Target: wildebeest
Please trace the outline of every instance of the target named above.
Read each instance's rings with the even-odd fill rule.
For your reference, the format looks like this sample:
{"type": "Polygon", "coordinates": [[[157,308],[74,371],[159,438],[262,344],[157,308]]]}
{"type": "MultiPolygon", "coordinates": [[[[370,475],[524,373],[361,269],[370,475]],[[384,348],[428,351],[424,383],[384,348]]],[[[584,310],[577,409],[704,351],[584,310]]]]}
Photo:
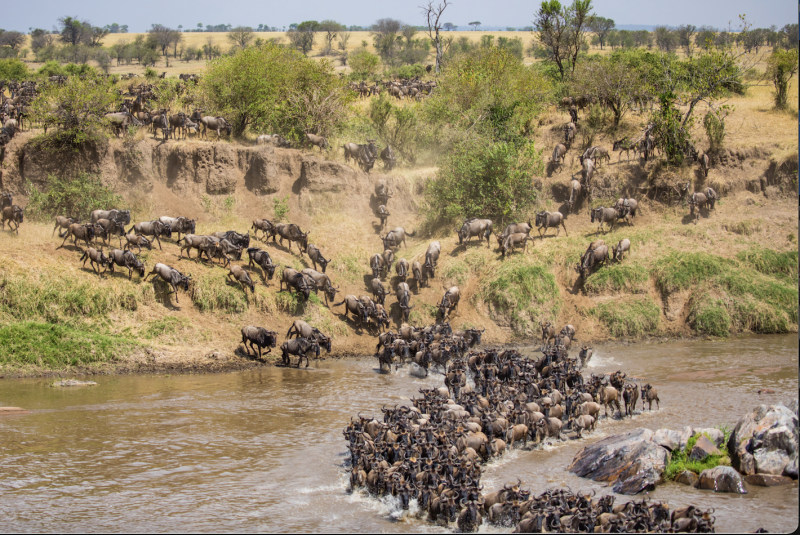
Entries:
{"type": "Polygon", "coordinates": [[[254,247],[247,248],[247,252],[249,259],[249,266],[253,266],[253,263],[257,264],[262,270],[262,277],[264,278],[265,282],[272,279],[275,271],[276,267],[267,251],[254,247]]]}
{"type": "Polygon", "coordinates": [[[78,240],[84,241],[89,248],[91,240],[94,238],[95,228],[93,224],[81,224],[75,223],[70,225],[64,235],[64,239],[62,243],[58,248],[63,247],[68,238],[71,236],[73,237],[73,244],[77,244],[78,240]]]}
{"type": "Polygon", "coordinates": [[[110,112],[112,113],[107,113],[103,116],[109,121],[110,126],[114,129],[115,136],[119,137],[120,132],[125,133],[129,126],[140,126],[142,123],[131,114],[127,112],[110,112]]]}
{"type": "Polygon", "coordinates": [[[521,244],[523,249],[523,254],[527,249],[527,241],[532,238],[526,233],[515,233],[506,237],[501,247],[501,251],[502,257],[505,257],[507,253],[513,252],[515,247],[521,244]]]}
{"type": "Polygon", "coordinates": [[[316,246],[312,244],[308,244],[307,248],[307,253],[316,271],[318,263],[320,265],[322,273],[325,273],[327,265],[330,261],[330,259],[325,259],[320,250],[316,246]]]}
{"type": "Polygon", "coordinates": [[[570,146],[574,139],[576,131],[576,125],[574,122],[570,122],[565,124],[562,129],[564,133],[564,144],[568,147],[570,146]]]}
{"type": "Polygon", "coordinates": [[[385,297],[387,293],[382,283],[379,278],[373,278],[371,282],[371,290],[374,298],[379,304],[384,305],[385,303],[385,297]]]}
{"type": "Polygon", "coordinates": [[[485,238],[487,242],[487,248],[490,248],[490,237],[492,233],[493,224],[492,220],[472,218],[465,220],[461,228],[456,230],[459,240],[459,246],[468,244],[471,238],[476,236],[479,237],[479,243],[485,238]]]}
{"type": "Polygon", "coordinates": [[[629,239],[620,240],[616,246],[612,246],[613,260],[616,261],[622,261],[625,253],[630,250],[630,244],[631,244],[629,239]]]}
{"type": "Polygon", "coordinates": [[[273,224],[269,220],[263,219],[257,219],[253,221],[251,228],[254,232],[253,236],[257,238],[257,232],[262,231],[264,235],[262,239],[267,240],[275,234],[275,229],[273,224]]]}
{"type": "Polygon", "coordinates": [[[128,234],[135,234],[145,236],[152,236],[159,245],[159,249],[163,250],[160,241],[159,236],[171,237],[171,231],[169,226],[164,224],[157,220],[148,222],[142,222],[135,224],[128,230],[128,234]]]}
{"type": "Polygon", "coordinates": [[[393,194],[389,189],[385,179],[379,179],[376,183],[374,188],[375,192],[375,196],[380,204],[386,205],[393,194]]]}
{"type": "Polygon", "coordinates": [[[273,243],[278,237],[281,247],[284,239],[288,240],[288,247],[290,252],[292,242],[297,242],[301,255],[306,251],[308,243],[308,235],[310,232],[303,233],[296,224],[290,224],[278,223],[274,225],[275,229],[275,233],[273,236],[273,243]]]}
{"type": "Polygon", "coordinates": [[[704,177],[707,177],[710,166],[710,161],[709,157],[706,153],[702,152],[697,157],[701,169],[704,174],[704,177]]]}
{"type": "Polygon", "coordinates": [[[24,218],[24,210],[20,207],[16,205],[8,206],[2,209],[2,228],[5,228],[6,221],[9,221],[9,228],[19,234],[18,229],[24,218]]]}
{"type": "Polygon", "coordinates": [[[591,159],[599,165],[604,158],[610,162],[610,156],[608,151],[606,148],[599,146],[594,146],[586,149],[579,159],[582,165],[586,159],[591,159]]]}
{"type": "Polygon", "coordinates": [[[690,206],[690,215],[695,215],[695,226],[700,216],[700,211],[702,208],[706,208],[710,210],[714,210],[717,197],[716,191],[709,187],[703,193],[697,192],[693,193],[688,203],[690,206]],[[695,213],[695,209],[698,211],[695,213]]]}
{"type": "Polygon", "coordinates": [[[196,109],[190,119],[203,127],[201,134],[202,137],[207,139],[207,131],[210,130],[216,131],[218,141],[221,136],[221,132],[224,130],[229,137],[232,132],[232,125],[226,121],[223,117],[202,117],[203,109],[196,109]]]}
{"type": "Polygon", "coordinates": [[[642,401],[642,406],[644,411],[644,405],[646,401],[648,404],[648,410],[652,410],[652,403],[654,400],[657,404],[657,409],[660,408],[660,401],[656,389],[648,383],[641,387],[642,401]]]}
{"type": "Polygon", "coordinates": [[[570,197],[567,203],[571,212],[574,205],[578,200],[580,196],[581,192],[581,185],[580,180],[572,179],[570,185],[570,197]]]}
{"type": "Polygon", "coordinates": [[[557,144],[552,152],[551,161],[552,168],[555,169],[558,165],[563,164],[566,156],[567,151],[567,147],[563,144],[557,144]]]}
{"type": "Polygon", "coordinates": [[[512,223],[506,226],[502,234],[496,235],[499,247],[502,246],[506,238],[510,235],[516,233],[520,233],[529,234],[533,227],[532,226],[530,220],[526,223],[512,223]]]}
{"type": "Polygon", "coordinates": [[[388,170],[392,170],[396,162],[396,158],[393,150],[389,144],[380,152],[380,157],[384,164],[384,169],[388,170]]]}
{"type": "Polygon", "coordinates": [[[348,312],[352,313],[358,320],[359,325],[370,322],[369,321],[370,310],[356,297],[352,295],[346,295],[343,301],[339,303],[335,303],[331,306],[339,306],[345,303],[345,309],[344,313],[346,319],[348,312]]]}
{"type": "Polygon", "coordinates": [[[183,286],[184,291],[188,291],[191,279],[191,275],[185,276],[177,270],[167,265],[160,263],[156,263],[152,271],[144,278],[144,282],[152,275],[157,275],[172,286],[173,290],[166,295],[175,294],[176,296],[176,304],[178,301],[178,287],[183,286]]]}
{"type": "Polygon", "coordinates": [[[613,208],[599,207],[591,210],[591,223],[599,222],[597,234],[598,234],[604,224],[610,224],[610,230],[612,230],[618,218],[619,214],[617,210],[613,208]]]}
{"type": "Polygon", "coordinates": [[[99,268],[105,266],[103,273],[108,270],[110,265],[113,272],[113,265],[102,251],[89,247],[86,250],[79,260],[79,261],[83,261],[83,267],[88,259],[92,268],[98,275],[102,275],[99,270],[95,268],[95,262],[99,268]]]}
{"type": "Polygon", "coordinates": [[[382,255],[376,253],[370,257],[370,267],[373,274],[373,278],[380,278],[380,273],[387,270],[387,268],[384,259],[382,255]]]}
{"type": "Polygon", "coordinates": [[[439,241],[432,241],[426,251],[425,258],[425,262],[423,266],[424,270],[422,275],[426,282],[428,278],[428,273],[430,273],[430,278],[435,278],[435,269],[437,266],[441,249],[441,245],[439,241]]]}
{"type": "Polygon", "coordinates": [[[594,159],[588,158],[583,160],[581,164],[582,166],[583,179],[583,183],[587,188],[591,186],[591,182],[595,168],[594,159]]]}
{"type": "Polygon", "coordinates": [[[630,159],[629,154],[632,149],[634,152],[634,156],[636,156],[637,148],[637,144],[634,142],[628,140],[628,138],[624,138],[613,142],[612,151],[620,151],[618,162],[621,160],[621,157],[623,150],[626,154],[626,159],[629,160],[630,159]]]}
{"type": "Polygon", "coordinates": [[[633,413],[639,398],[639,389],[637,389],[636,385],[630,383],[626,383],[623,388],[623,398],[625,406],[626,416],[633,416],[633,413]]]}
{"type": "Polygon", "coordinates": [[[246,288],[249,287],[254,294],[255,290],[255,285],[246,270],[241,267],[237,265],[229,265],[229,272],[226,278],[230,279],[233,278],[232,280],[235,282],[239,282],[242,286],[243,290],[246,294],[246,288]]]}
{"type": "Polygon", "coordinates": [[[385,205],[381,204],[378,209],[376,214],[380,220],[381,226],[381,231],[385,228],[387,220],[390,215],[385,205]]]}
{"type": "Polygon", "coordinates": [[[387,274],[391,267],[394,262],[394,252],[390,249],[386,249],[383,254],[384,264],[386,266],[387,274]]]}
{"type": "Polygon", "coordinates": [[[220,258],[222,266],[228,266],[232,259],[241,260],[242,246],[235,245],[226,239],[221,239],[216,243],[216,247],[206,249],[206,253],[213,262],[213,258],[220,258]],[[214,254],[210,254],[212,250],[214,254]]]}
{"type": "Polygon", "coordinates": [[[11,193],[7,192],[0,192],[0,210],[6,207],[9,207],[13,205],[13,197],[11,193]]]}
{"type": "Polygon", "coordinates": [[[576,270],[584,279],[596,265],[603,263],[608,259],[608,247],[604,244],[597,247],[596,249],[588,251],[581,257],[581,261],[577,265],[576,270]]]}
{"type": "Polygon", "coordinates": [[[288,292],[292,293],[293,288],[297,293],[302,295],[304,300],[308,300],[308,299],[312,290],[316,292],[317,288],[316,284],[313,279],[309,280],[306,275],[291,268],[285,267],[282,273],[282,277],[280,283],[279,291],[283,291],[283,287],[284,283],[288,292]]]}
{"type": "Polygon", "coordinates": [[[249,357],[248,342],[253,352],[254,357],[258,347],[258,357],[262,359],[262,348],[267,348],[267,354],[271,353],[271,348],[276,347],[277,339],[277,332],[268,330],[264,328],[251,325],[241,328],[242,338],[242,342],[246,353],[249,357]]]}
{"type": "Polygon", "coordinates": [[[131,280],[133,271],[137,271],[141,279],[145,274],[145,266],[130,250],[113,249],[108,255],[109,260],[118,266],[128,269],[129,273],[129,280],[131,280]]]}
{"type": "Polygon", "coordinates": [[[555,227],[557,230],[556,238],[560,233],[560,227],[563,227],[565,231],[565,235],[568,236],[567,230],[565,226],[563,214],[556,212],[543,211],[536,214],[535,221],[541,240],[549,228],[555,227]],[[544,228],[544,234],[542,231],[544,228]]]}
{"type": "Polygon", "coordinates": [[[144,247],[149,250],[153,250],[150,241],[146,237],[139,235],[127,234],[125,235],[126,241],[125,250],[129,250],[132,246],[136,246],[139,253],[141,252],[141,248],[144,247]]]}
{"type": "Polygon", "coordinates": [[[300,272],[304,275],[314,280],[317,290],[322,290],[325,300],[326,305],[328,305],[328,301],[333,301],[335,298],[335,294],[339,291],[338,288],[333,286],[328,275],[316,271],[310,268],[305,268],[300,272]]]}
{"type": "Polygon", "coordinates": [[[179,257],[182,257],[183,250],[187,250],[187,257],[191,259],[191,249],[198,249],[198,259],[202,258],[203,251],[204,253],[205,251],[210,261],[211,260],[211,256],[209,252],[209,245],[215,245],[215,241],[209,236],[190,234],[186,234],[183,238],[177,241],[178,245],[183,240],[183,244],[181,247],[179,257]]]}
{"type": "Polygon", "coordinates": [[[325,150],[329,150],[330,146],[326,138],[312,134],[306,133],[306,140],[307,144],[318,147],[320,149],[320,153],[323,149],[325,150]]]}
{"type": "Polygon", "coordinates": [[[290,366],[290,355],[296,355],[299,357],[297,367],[299,368],[303,358],[307,361],[306,368],[310,364],[308,354],[313,352],[318,358],[320,353],[320,347],[316,340],[301,337],[289,340],[283,343],[280,348],[282,352],[283,366],[290,366]]]}
{"type": "Polygon", "coordinates": [[[451,313],[450,312],[456,309],[460,300],[460,289],[456,286],[451,286],[445,293],[442,299],[438,305],[438,307],[444,318],[451,313]]]}
{"type": "Polygon", "coordinates": [[[181,237],[181,233],[188,234],[194,234],[196,226],[196,219],[189,219],[183,216],[175,218],[166,216],[162,216],[158,219],[161,223],[169,227],[171,231],[178,234],[178,241],[181,237]]]}
{"type": "Polygon", "coordinates": [[[221,240],[226,239],[234,245],[246,248],[250,246],[250,237],[249,230],[247,234],[241,234],[233,230],[227,231],[219,231],[211,233],[211,237],[217,240],[221,240]]]}
{"type": "Polygon", "coordinates": [[[626,222],[632,224],[632,218],[635,218],[638,210],[638,203],[635,199],[629,198],[619,198],[613,207],[618,213],[618,219],[624,218],[626,222]]]}
{"type": "Polygon", "coordinates": [[[323,348],[325,348],[329,354],[331,350],[331,338],[323,334],[318,328],[312,327],[306,322],[302,320],[295,320],[287,333],[286,338],[290,338],[293,336],[302,338],[313,339],[323,348]]]}
{"type": "Polygon", "coordinates": [[[404,322],[408,321],[410,310],[414,307],[410,305],[410,298],[411,296],[408,284],[404,282],[400,282],[397,286],[396,291],[396,295],[397,301],[402,313],[402,321],[404,322]]]}
{"type": "Polygon", "coordinates": [[[399,248],[401,242],[407,248],[405,240],[406,235],[412,237],[416,235],[411,232],[406,232],[403,227],[397,227],[384,236],[380,237],[383,242],[385,249],[399,248]]]}
{"type": "Polygon", "coordinates": [[[162,132],[163,140],[166,141],[170,135],[171,130],[169,122],[169,118],[165,110],[160,110],[158,114],[153,115],[151,125],[153,132],[154,138],[157,139],[157,135],[160,130],[162,132]]]}
{"type": "Polygon", "coordinates": [[[421,285],[427,281],[427,277],[423,273],[422,265],[418,261],[414,261],[411,267],[412,274],[417,286],[417,289],[419,289],[421,285]]]}
{"type": "Polygon", "coordinates": [[[409,262],[404,258],[402,258],[396,263],[395,268],[397,275],[404,283],[409,275],[409,262]]]}
{"type": "Polygon", "coordinates": [[[108,237],[114,235],[118,236],[120,247],[122,238],[125,234],[125,230],[123,225],[121,225],[115,220],[100,219],[95,225],[96,229],[96,234],[100,233],[105,243],[107,243],[108,237]]]}
{"type": "Polygon", "coordinates": [[[130,224],[131,219],[130,210],[123,210],[113,209],[111,210],[94,210],[91,214],[91,223],[95,223],[101,219],[114,219],[120,224],[125,225],[130,224]]]}
{"type": "Polygon", "coordinates": [[[271,144],[283,148],[287,148],[291,146],[288,140],[282,136],[278,134],[274,134],[270,135],[265,134],[263,135],[259,135],[256,140],[256,144],[259,145],[271,144]]]}

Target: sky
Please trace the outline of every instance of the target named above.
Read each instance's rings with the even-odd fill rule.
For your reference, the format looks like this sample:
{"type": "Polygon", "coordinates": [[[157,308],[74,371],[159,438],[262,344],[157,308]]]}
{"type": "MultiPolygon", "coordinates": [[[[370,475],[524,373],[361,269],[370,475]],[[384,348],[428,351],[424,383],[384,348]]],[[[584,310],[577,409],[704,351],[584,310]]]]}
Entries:
{"type": "MultiPolygon", "coordinates": [[[[260,24],[279,27],[306,20],[332,19],[347,25],[367,26],[380,18],[395,18],[410,24],[421,25],[425,23],[418,7],[424,0],[347,0],[340,2],[325,0],[303,0],[291,2],[268,0],[193,0],[189,2],[166,2],[162,0],[138,0],[132,4],[102,0],[33,0],[30,4],[26,2],[8,2],[0,19],[0,28],[27,32],[29,28],[52,29],[60,16],[76,16],[98,26],[114,23],[127,24],[131,32],[147,31],[154,22],[171,27],[195,28],[198,23],[244,25],[256,27],[260,24]]],[[[593,0],[596,15],[612,18],[619,25],[661,25],[676,26],[680,24],[708,25],[719,28],[727,26],[729,22],[738,23],[738,14],[745,14],[754,27],[781,26],[798,21],[798,8],[793,0],[672,0],[661,2],[634,0],[593,0]]],[[[473,21],[480,21],[484,26],[509,27],[529,26],[539,2],[524,2],[517,0],[455,0],[446,10],[445,21],[464,26],[473,21]]]]}

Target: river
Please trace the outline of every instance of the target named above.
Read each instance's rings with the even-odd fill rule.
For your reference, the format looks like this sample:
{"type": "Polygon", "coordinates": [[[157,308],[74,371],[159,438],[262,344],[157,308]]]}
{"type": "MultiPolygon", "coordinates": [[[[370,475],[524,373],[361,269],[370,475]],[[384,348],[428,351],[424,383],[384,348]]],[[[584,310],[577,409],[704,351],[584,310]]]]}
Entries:
{"type": "MultiPolygon", "coordinates": [[[[321,532],[434,531],[444,530],[420,520],[400,516],[393,502],[346,493],[346,478],[342,465],[347,447],[341,432],[351,415],[377,413],[383,403],[401,403],[421,388],[441,384],[441,375],[422,380],[408,375],[408,368],[386,374],[378,374],[376,358],[316,361],[307,369],[263,368],[255,371],[210,375],[100,376],[95,387],[51,388],[52,380],[0,380],[0,406],[21,406],[32,413],[0,418],[0,528],[4,532],[317,531],[321,532]]],[[[514,450],[486,467],[482,481],[487,492],[518,478],[535,494],[556,485],[608,494],[609,488],[567,473],[565,468],[580,448],[605,436],[638,427],[659,428],[708,427],[723,423],[731,425],[759,403],[790,402],[798,393],[798,336],[741,337],[723,341],[690,341],[597,347],[587,373],[622,371],[657,386],[662,407],[623,421],[601,419],[595,433],[535,451],[514,450]],[[771,388],[776,394],[756,394],[759,388],[771,388]]],[[[650,496],[674,507],[689,504],[716,508],[717,531],[751,531],[761,526],[771,532],[792,532],[798,525],[798,487],[796,481],[791,487],[751,488],[748,495],[715,494],[672,483],[659,486],[650,496]]]]}

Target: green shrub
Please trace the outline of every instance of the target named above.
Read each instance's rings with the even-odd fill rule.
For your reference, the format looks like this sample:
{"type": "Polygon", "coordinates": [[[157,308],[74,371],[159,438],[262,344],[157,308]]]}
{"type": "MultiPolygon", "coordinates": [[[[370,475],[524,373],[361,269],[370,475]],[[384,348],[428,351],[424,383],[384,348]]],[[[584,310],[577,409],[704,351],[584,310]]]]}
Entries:
{"type": "Polygon", "coordinates": [[[660,323],[660,310],[657,304],[648,296],[635,296],[599,304],[591,312],[603,322],[611,335],[615,337],[625,337],[634,338],[657,333],[660,323]]]}
{"type": "MultiPolygon", "coordinates": [[[[703,460],[690,460],[689,456],[700,435],[696,435],[688,439],[686,446],[683,451],[678,450],[673,452],[665,469],[664,475],[664,479],[668,481],[673,480],[684,471],[689,471],[699,474],[704,470],[714,468],[720,465],[729,464],[728,453],[726,447],[729,432],[723,428],[725,435],[725,439],[719,448],[720,454],[707,455],[703,460]]],[[[710,439],[706,433],[701,434],[710,439]]]]}
{"type": "MultiPolygon", "coordinates": [[[[202,312],[220,311],[228,313],[241,313],[248,309],[248,301],[239,283],[234,284],[220,273],[199,276],[193,283],[194,288],[190,287],[192,303],[202,312]]],[[[248,287],[247,296],[251,295],[248,287]]]]}
{"type": "Polygon", "coordinates": [[[693,328],[699,333],[708,334],[714,336],[724,337],[729,336],[732,324],[730,315],[724,305],[720,300],[710,304],[702,303],[694,312],[693,319],[691,322],[693,328]]]}
{"type": "Polygon", "coordinates": [[[349,55],[348,60],[352,73],[351,78],[358,80],[365,80],[377,73],[380,63],[380,58],[364,49],[356,51],[349,55]]]}
{"type": "Polygon", "coordinates": [[[397,74],[399,78],[404,79],[411,79],[417,77],[422,77],[425,73],[424,67],[420,64],[415,64],[413,65],[407,65],[401,66],[398,70],[397,74]]]}
{"type": "Polygon", "coordinates": [[[798,276],[798,251],[796,250],[781,252],[763,248],[757,248],[744,251],[737,254],[737,259],[746,265],[751,266],[761,273],[768,275],[774,276],[778,274],[785,275],[793,280],[797,280],[798,276]]]}
{"type": "Polygon", "coordinates": [[[500,267],[482,281],[479,291],[480,298],[489,305],[489,314],[496,321],[509,324],[517,334],[528,334],[535,331],[537,322],[551,320],[557,317],[562,304],[557,283],[553,274],[540,264],[531,264],[521,257],[510,258],[503,262],[500,267]]]}
{"type": "Polygon", "coordinates": [[[132,352],[138,345],[135,341],[122,337],[97,333],[92,330],[78,329],[62,325],[28,322],[0,326],[0,364],[14,366],[26,365],[43,366],[51,369],[71,366],[84,365],[112,360],[132,352]]]}
{"type": "Polygon", "coordinates": [[[90,219],[91,212],[99,207],[112,207],[123,208],[123,199],[102,183],[99,176],[82,173],[76,177],[70,178],[49,174],[45,180],[41,191],[29,181],[28,185],[29,201],[27,213],[32,219],[43,220],[50,220],[57,215],[70,216],[85,221],[90,219]]]}
{"type": "Polygon", "coordinates": [[[0,79],[11,80],[24,80],[30,78],[31,72],[28,68],[25,63],[18,59],[12,58],[10,59],[0,59],[0,79]]]}
{"type": "Polygon", "coordinates": [[[648,270],[640,264],[612,264],[612,265],[604,267],[587,277],[584,286],[585,291],[590,294],[613,293],[623,292],[630,293],[646,293],[649,279],[648,270]]]}
{"type": "Polygon", "coordinates": [[[288,195],[281,199],[282,198],[275,197],[273,200],[273,205],[274,217],[276,222],[282,222],[286,221],[286,217],[290,209],[288,203],[289,196],[288,195]]]}
{"type": "Polygon", "coordinates": [[[47,77],[52,76],[65,75],[66,73],[61,65],[58,61],[53,60],[49,60],[43,65],[38,69],[37,74],[47,77]]]}

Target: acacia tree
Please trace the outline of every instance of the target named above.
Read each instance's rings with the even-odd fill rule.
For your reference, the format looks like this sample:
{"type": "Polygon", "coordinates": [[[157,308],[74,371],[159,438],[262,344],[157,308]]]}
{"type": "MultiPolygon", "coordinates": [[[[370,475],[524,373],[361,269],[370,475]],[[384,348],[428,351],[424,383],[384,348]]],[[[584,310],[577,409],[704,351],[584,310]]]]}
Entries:
{"type": "Polygon", "coordinates": [[[231,42],[233,46],[244,50],[254,38],[254,32],[252,27],[246,26],[237,26],[229,31],[226,38],[231,42]]]}
{"type": "Polygon", "coordinates": [[[678,44],[685,49],[687,57],[692,56],[693,44],[694,40],[693,37],[697,30],[696,26],[689,24],[680,25],[676,30],[678,44]]]}
{"type": "Polygon", "coordinates": [[[419,6],[426,20],[428,28],[428,35],[435,50],[435,73],[440,72],[444,52],[440,33],[441,29],[446,27],[449,23],[442,24],[440,21],[444,11],[451,4],[447,0],[443,0],[435,6],[433,0],[429,0],[428,4],[423,6],[419,6]]]}
{"type": "Polygon", "coordinates": [[[571,84],[572,94],[583,94],[594,97],[595,101],[605,103],[611,110],[614,115],[614,127],[617,127],[624,116],[631,108],[633,104],[647,93],[648,82],[644,73],[628,62],[624,60],[624,53],[617,53],[611,57],[600,57],[594,60],[582,62],[576,69],[571,84]]]}
{"type": "Polygon", "coordinates": [[[787,106],[788,92],[788,86],[791,79],[797,72],[798,68],[798,48],[791,48],[786,50],[775,49],[768,60],[767,74],[772,81],[775,88],[775,108],[782,109],[787,106]]]}
{"type": "Polygon", "coordinates": [[[306,55],[310,52],[314,45],[315,41],[315,33],[319,27],[319,22],[313,21],[305,21],[296,25],[292,24],[287,32],[287,36],[292,46],[306,55]]]}
{"type": "Polygon", "coordinates": [[[404,25],[400,20],[388,18],[379,19],[370,27],[373,37],[374,45],[382,59],[387,65],[394,65],[397,49],[399,48],[398,37],[401,32],[404,25]]]}
{"type": "Polygon", "coordinates": [[[563,80],[567,68],[574,72],[578,56],[584,43],[585,35],[594,17],[591,12],[592,6],[591,0],[574,0],[570,6],[562,6],[558,0],[543,0],[534,22],[534,29],[538,34],[538,39],[548,51],[548,59],[555,62],[563,80]]]}
{"type": "Polygon", "coordinates": [[[591,31],[597,35],[601,50],[603,49],[608,35],[615,27],[615,23],[613,19],[598,16],[594,16],[591,21],[590,26],[591,31]]]}
{"type": "Polygon", "coordinates": [[[88,21],[81,21],[76,17],[65,16],[58,19],[60,29],[59,33],[61,41],[68,45],[72,45],[74,46],[86,41],[86,29],[92,27],[88,21]]]}
{"type": "Polygon", "coordinates": [[[325,32],[324,37],[326,44],[324,50],[324,54],[330,54],[333,48],[333,42],[339,33],[347,30],[345,26],[333,20],[323,20],[319,25],[319,31],[325,32]]]}

